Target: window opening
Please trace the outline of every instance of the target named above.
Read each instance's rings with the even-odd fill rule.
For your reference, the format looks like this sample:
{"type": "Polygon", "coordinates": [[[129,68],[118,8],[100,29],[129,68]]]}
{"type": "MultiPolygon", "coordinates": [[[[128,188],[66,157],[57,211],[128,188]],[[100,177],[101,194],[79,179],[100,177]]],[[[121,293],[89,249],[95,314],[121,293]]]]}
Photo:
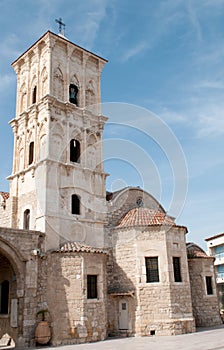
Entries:
{"type": "Polygon", "coordinates": [[[212,281],[212,277],[210,276],[206,276],[206,285],[207,293],[208,295],[212,295],[213,294],[212,281]]]}
{"type": "Polygon", "coordinates": [[[27,208],[24,212],[24,218],[23,225],[23,229],[28,230],[29,230],[30,226],[30,210],[28,209],[27,208]]]}
{"type": "Polygon", "coordinates": [[[69,89],[69,101],[74,104],[78,105],[78,98],[77,100],[78,92],[78,87],[74,84],[70,84],[69,89]]]}
{"type": "Polygon", "coordinates": [[[149,283],[155,282],[159,282],[159,276],[158,261],[158,257],[147,257],[146,259],[145,257],[146,267],[146,282],[149,283]]]}
{"type": "Polygon", "coordinates": [[[93,299],[97,298],[97,275],[87,275],[87,298],[89,299],[93,299]]]}
{"type": "Polygon", "coordinates": [[[30,142],[29,149],[29,161],[28,165],[32,164],[34,159],[34,142],[30,142]]]}
{"type": "Polygon", "coordinates": [[[72,139],[70,142],[70,160],[71,162],[80,163],[80,142],[78,140],[72,139]]]}
{"type": "Polygon", "coordinates": [[[72,214],[80,215],[80,200],[79,196],[78,196],[75,194],[73,194],[72,197],[72,214]]]}
{"type": "Polygon", "coordinates": [[[173,261],[174,277],[174,281],[177,282],[182,282],[181,273],[180,258],[178,257],[173,257],[173,261]]]}
{"type": "Polygon", "coordinates": [[[6,280],[1,283],[0,284],[0,314],[8,314],[9,295],[9,281],[6,280]]]}
{"type": "Polygon", "coordinates": [[[35,86],[33,90],[32,98],[32,102],[33,104],[36,103],[37,87],[35,86]]]}
{"type": "Polygon", "coordinates": [[[127,308],[127,307],[126,303],[122,303],[122,310],[126,310],[127,308]]]}

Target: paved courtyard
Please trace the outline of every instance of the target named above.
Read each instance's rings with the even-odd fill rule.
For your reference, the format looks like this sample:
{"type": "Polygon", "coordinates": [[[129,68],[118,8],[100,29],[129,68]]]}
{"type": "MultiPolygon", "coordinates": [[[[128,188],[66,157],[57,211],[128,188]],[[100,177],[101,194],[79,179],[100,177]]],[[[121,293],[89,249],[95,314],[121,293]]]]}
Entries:
{"type": "MultiPolygon", "coordinates": [[[[224,350],[224,325],[216,328],[211,329],[200,329],[195,333],[177,336],[151,337],[145,337],[127,338],[108,340],[101,342],[86,344],[78,345],[74,345],[54,347],[48,347],[49,350],[108,350],[224,350]]],[[[46,349],[46,347],[42,347],[38,349],[46,349]]]]}

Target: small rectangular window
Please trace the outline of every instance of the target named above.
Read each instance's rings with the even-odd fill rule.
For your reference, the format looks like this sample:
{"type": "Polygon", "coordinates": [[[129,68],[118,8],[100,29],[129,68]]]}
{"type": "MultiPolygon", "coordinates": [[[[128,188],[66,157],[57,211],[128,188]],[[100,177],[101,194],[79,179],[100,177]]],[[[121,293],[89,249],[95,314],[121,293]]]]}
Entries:
{"type": "Polygon", "coordinates": [[[72,214],[80,215],[80,199],[78,195],[74,194],[73,194],[71,198],[71,210],[72,214]]]}
{"type": "Polygon", "coordinates": [[[78,140],[72,139],[70,142],[70,160],[71,162],[80,163],[80,142],[78,140]]]}
{"type": "Polygon", "coordinates": [[[159,282],[159,276],[158,261],[158,257],[147,257],[146,259],[145,257],[146,267],[146,282],[149,283],[155,282],[159,282]]]}
{"type": "Polygon", "coordinates": [[[74,104],[78,105],[78,98],[77,100],[78,92],[78,87],[74,84],[70,84],[69,89],[69,101],[74,104]]]}
{"type": "Polygon", "coordinates": [[[213,294],[212,281],[212,277],[210,276],[206,276],[206,283],[207,295],[211,295],[213,294]]]}
{"type": "Polygon", "coordinates": [[[174,281],[177,282],[182,282],[181,274],[181,270],[180,257],[173,257],[173,263],[174,277],[174,281]]]}
{"type": "Polygon", "coordinates": [[[87,298],[90,299],[96,299],[98,297],[97,288],[97,275],[87,275],[87,298]]]}
{"type": "Polygon", "coordinates": [[[34,159],[34,142],[30,142],[29,147],[29,160],[28,165],[32,164],[34,159]]]}
{"type": "Polygon", "coordinates": [[[8,311],[9,295],[9,281],[5,280],[0,285],[0,314],[8,314],[9,309],[8,311]]]}

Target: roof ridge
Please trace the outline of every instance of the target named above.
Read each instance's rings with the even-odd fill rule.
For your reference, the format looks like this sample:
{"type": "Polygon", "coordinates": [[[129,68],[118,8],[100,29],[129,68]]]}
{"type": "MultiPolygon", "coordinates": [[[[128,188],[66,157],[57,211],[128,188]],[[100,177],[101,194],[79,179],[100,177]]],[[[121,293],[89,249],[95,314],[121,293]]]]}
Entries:
{"type": "Polygon", "coordinates": [[[88,245],[84,242],[74,241],[67,241],[61,244],[60,244],[59,248],[51,250],[50,252],[52,253],[55,252],[60,253],[79,252],[95,253],[99,253],[108,254],[108,249],[106,248],[101,248],[95,247],[88,245]]]}

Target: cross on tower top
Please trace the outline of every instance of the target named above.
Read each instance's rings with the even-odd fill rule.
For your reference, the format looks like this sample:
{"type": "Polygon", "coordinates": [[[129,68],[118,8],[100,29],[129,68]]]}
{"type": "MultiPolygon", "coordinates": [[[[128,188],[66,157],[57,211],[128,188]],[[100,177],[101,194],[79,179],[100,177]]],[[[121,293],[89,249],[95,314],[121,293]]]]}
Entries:
{"type": "Polygon", "coordinates": [[[65,24],[62,22],[62,18],[58,18],[60,19],[55,19],[55,20],[59,25],[59,33],[63,35],[64,35],[65,28],[65,24]]]}

